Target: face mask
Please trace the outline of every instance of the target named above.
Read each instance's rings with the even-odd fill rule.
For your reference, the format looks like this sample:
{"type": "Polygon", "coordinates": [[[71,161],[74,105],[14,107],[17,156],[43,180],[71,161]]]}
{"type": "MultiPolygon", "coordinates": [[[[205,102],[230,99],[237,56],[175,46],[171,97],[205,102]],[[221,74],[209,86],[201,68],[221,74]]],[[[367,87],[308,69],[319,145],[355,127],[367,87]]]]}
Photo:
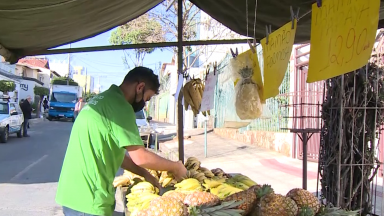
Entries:
{"type": "Polygon", "coordinates": [[[134,112],[137,112],[143,109],[145,105],[144,97],[144,93],[145,89],[143,89],[142,95],[142,99],[138,102],[136,102],[137,93],[135,94],[135,98],[133,103],[131,104],[133,108],[134,112]]]}

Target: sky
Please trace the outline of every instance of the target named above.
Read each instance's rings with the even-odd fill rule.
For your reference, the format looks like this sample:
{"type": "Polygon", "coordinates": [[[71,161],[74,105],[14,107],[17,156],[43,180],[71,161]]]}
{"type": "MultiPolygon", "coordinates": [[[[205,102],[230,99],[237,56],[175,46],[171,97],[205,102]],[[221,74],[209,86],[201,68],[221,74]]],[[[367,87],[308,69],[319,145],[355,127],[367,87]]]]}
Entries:
{"type": "MultiPolygon", "coordinates": [[[[94,77],[94,87],[97,88],[100,78],[101,91],[107,90],[111,84],[120,84],[126,74],[129,70],[124,64],[122,58],[124,54],[122,50],[116,51],[91,52],[81,53],[76,53],[70,54],[71,61],[70,62],[72,66],[82,66],[87,68],[87,73],[94,77]]],[[[152,53],[146,55],[143,64],[147,67],[152,68],[154,71],[159,65],[159,63],[171,62],[172,54],[169,50],[156,50],[152,53]]],[[[72,48],[97,46],[105,46],[110,45],[108,41],[111,33],[113,29],[111,30],[91,38],[70,44],[72,48]]],[[[68,57],[68,54],[60,54],[56,55],[47,55],[46,57],[52,60],[63,60],[67,61],[68,57]]],[[[69,48],[69,45],[63,45],[54,49],[69,48]]],[[[129,65],[132,69],[133,64],[129,65]]]]}

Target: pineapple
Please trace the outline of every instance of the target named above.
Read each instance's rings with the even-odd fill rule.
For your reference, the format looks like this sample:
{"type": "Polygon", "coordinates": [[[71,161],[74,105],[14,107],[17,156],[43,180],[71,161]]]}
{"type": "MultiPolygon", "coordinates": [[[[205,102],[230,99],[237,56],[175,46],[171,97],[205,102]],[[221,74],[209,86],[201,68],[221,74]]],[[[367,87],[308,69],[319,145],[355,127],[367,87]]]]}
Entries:
{"type": "Polygon", "coordinates": [[[237,208],[242,210],[245,211],[241,214],[243,215],[247,215],[253,208],[257,200],[256,191],[256,189],[260,186],[252,186],[252,187],[245,191],[240,192],[233,194],[229,196],[224,199],[225,202],[234,200],[237,201],[244,201],[242,204],[237,207],[237,208]]]}
{"type": "Polygon", "coordinates": [[[180,201],[174,198],[170,197],[160,197],[154,199],[150,202],[150,206],[146,209],[141,211],[136,215],[141,216],[148,215],[152,215],[177,216],[184,216],[188,214],[188,212],[185,205],[180,201]]]}
{"type": "Polygon", "coordinates": [[[188,194],[177,191],[169,191],[165,193],[164,192],[163,197],[171,197],[176,199],[182,202],[184,202],[184,200],[187,195],[188,194]]]}
{"type": "Polygon", "coordinates": [[[319,201],[316,196],[313,195],[313,194],[306,190],[298,188],[296,188],[289,191],[286,196],[289,197],[294,200],[298,207],[300,212],[303,207],[308,207],[312,209],[313,210],[313,214],[311,215],[315,215],[318,212],[320,208],[320,204],[319,201]]]}
{"type": "Polygon", "coordinates": [[[184,200],[184,204],[185,204],[188,206],[201,206],[203,205],[208,207],[213,206],[214,206],[220,203],[220,199],[216,195],[206,192],[196,191],[192,193],[187,195],[184,200]]]}
{"type": "Polygon", "coordinates": [[[260,207],[261,212],[260,210],[262,216],[296,216],[298,212],[298,207],[294,201],[290,198],[279,194],[272,194],[269,198],[269,202],[262,202],[261,206],[260,207]]]}
{"type": "Polygon", "coordinates": [[[224,202],[217,206],[208,207],[204,206],[197,207],[195,206],[189,208],[189,215],[192,216],[215,216],[220,215],[237,216],[241,216],[243,212],[243,210],[237,209],[235,208],[244,202],[240,201],[237,201],[237,202],[233,200],[234,201],[224,202]]]}

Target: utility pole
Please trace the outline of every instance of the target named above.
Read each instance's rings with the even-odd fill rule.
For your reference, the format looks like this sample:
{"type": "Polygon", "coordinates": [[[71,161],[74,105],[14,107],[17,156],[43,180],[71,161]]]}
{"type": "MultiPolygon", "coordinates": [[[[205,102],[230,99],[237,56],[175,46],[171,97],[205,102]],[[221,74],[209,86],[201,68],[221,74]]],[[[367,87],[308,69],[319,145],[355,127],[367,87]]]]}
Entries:
{"type": "MultiPolygon", "coordinates": [[[[69,52],[68,54],[68,68],[67,81],[67,85],[69,85],[69,81],[70,71],[70,59],[71,57],[69,52]]],[[[69,48],[71,48],[71,44],[69,44],[69,48]]]]}
{"type": "Polygon", "coordinates": [[[87,93],[87,86],[88,80],[87,73],[87,69],[85,66],[85,96],[87,93]]]}

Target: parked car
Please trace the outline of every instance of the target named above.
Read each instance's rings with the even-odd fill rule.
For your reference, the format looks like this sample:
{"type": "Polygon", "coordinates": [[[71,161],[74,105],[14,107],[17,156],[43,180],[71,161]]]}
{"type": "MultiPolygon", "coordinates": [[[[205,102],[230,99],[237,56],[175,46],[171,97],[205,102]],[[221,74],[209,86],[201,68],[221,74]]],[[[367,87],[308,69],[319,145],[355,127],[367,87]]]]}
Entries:
{"type": "Polygon", "coordinates": [[[146,134],[145,132],[150,132],[152,131],[149,123],[152,119],[153,118],[149,116],[147,117],[144,111],[145,110],[141,110],[137,112],[136,113],[136,123],[139,130],[141,134],[141,137],[145,145],[147,146],[149,142],[149,146],[154,146],[154,139],[152,134],[148,135],[143,135],[146,134]],[[143,134],[141,133],[143,132],[145,133],[143,134]]]}
{"type": "Polygon", "coordinates": [[[16,133],[18,138],[22,138],[23,136],[23,125],[24,119],[22,111],[18,103],[14,102],[2,101],[0,101],[0,142],[5,144],[8,140],[9,136],[9,134],[16,133]]]}

